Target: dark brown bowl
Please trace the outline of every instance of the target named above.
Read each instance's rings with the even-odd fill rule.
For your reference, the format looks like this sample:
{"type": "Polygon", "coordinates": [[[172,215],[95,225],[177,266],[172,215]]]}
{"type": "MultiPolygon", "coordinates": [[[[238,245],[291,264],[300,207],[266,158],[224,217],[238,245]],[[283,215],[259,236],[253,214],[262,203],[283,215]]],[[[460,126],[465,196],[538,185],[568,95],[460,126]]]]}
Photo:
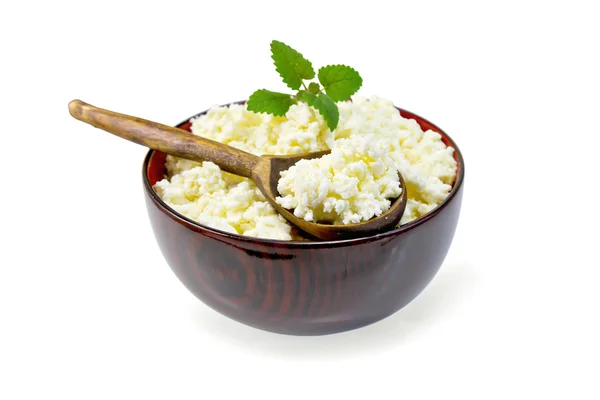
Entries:
{"type": "MultiPolygon", "coordinates": [[[[431,129],[441,134],[445,143],[455,148],[455,158],[458,164],[457,178],[449,195],[437,208],[419,219],[388,232],[371,237],[341,241],[311,242],[257,239],[228,233],[201,225],[177,213],[161,200],[151,187],[164,176],[166,154],[149,150],[143,165],[143,178],[147,210],[156,239],[164,257],[178,278],[195,296],[218,312],[237,321],[262,330],[295,335],[323,335],[350,330],[368,325],[391,315],[412,301],[429,283],[442,265],[453,239],[461,208],[464,174],[464,162],[459,149],[449,136],[436,126],[414,114],[399,108],[401,116],[415,119],[424,130],[431,129]]],[[[188,120],[177,127],[190,131],[190,124],[188,120]]]]}

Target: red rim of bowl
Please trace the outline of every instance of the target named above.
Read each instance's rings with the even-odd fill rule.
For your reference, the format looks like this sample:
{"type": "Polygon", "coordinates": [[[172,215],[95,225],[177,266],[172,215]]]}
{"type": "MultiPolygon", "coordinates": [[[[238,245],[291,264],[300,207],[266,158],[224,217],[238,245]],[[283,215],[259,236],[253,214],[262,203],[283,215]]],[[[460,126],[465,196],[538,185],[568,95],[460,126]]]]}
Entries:
{"type": "MultiPolygon", "coordinates": [[[[288,247],[300,248],[311,247],[311,248],[345,246],[358,244],[402,234],[424,223],[438,214],[450,203],[462,186],[464,178],[464,162],[462,154],[453,139],[436,125],[414,113],[394,106],[404,118],[421,120],[430,126],[429,128],[440,134],[445,144],[454,148],[455,159],[457,160],[457,175],[451,191],[445,199],[431,211],[421,217],[392,230],[375,235],[358,238],[333,241],[307,241],[268,239],[258,238],[238,234],[234,234],[203,225],[180,214],[163,201],[153,189],[148,176],[148,169],[154,150],[149,150],[143,162],[142,175],[145,189],[156,204],[173,219],[193,230],[208,233],[214,236],[246,242],[257,243],[274,246],[281,245],[288,247]]],[[[183,121],[175,126],[180,127],[192,119],[206,113],[207,109],[183,121]]],[[[226,106],[236,104],[244,104],[245,100],[221,105],[226,106]]]]}

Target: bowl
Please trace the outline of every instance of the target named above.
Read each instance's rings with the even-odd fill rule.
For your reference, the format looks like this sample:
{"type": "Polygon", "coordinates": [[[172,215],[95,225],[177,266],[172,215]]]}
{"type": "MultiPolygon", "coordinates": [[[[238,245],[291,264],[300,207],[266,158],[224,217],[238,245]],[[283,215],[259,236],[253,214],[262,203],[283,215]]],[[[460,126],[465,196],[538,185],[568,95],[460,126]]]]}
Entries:
{"type": "MultiPolygon", "coordinates": [[[[142,176],[147,210],[155,238],[168,265],[186,288],[204,303],[221,314],[241,323],[266,331],[292,335],[321,335],[342,332],[366,326],[390,316],[415,299],[434,277],[442,264],[451,245],[459,217],[463,191],[464,163],[460,150],[448,135],[430,122],[408,111],[398,108],[402,117],[415,119],[423,130],[432,129],[440,134],[444,143],[455,148],[454,156],[458,164],[457,175],[451,192],[439,206],[420,218],[388,232],[364,238],[338,241],[288,241],[261,239],[232,234],[201,225],[179,214],[162,201],[151,187],[164,177],[166,154],[151,149],[144,160],[142,176]]],[[[191,124],[188,119],[176,126],[189,132],[191,124]]]]}

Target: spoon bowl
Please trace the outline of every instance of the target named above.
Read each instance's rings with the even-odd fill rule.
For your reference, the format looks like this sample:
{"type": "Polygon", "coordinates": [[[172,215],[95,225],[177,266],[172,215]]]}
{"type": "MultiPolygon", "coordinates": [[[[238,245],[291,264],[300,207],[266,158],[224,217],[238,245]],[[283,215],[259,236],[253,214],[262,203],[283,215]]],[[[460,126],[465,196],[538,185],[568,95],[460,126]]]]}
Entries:
{"type": "Polygon", "coordinates": [[[405,210],[407,199],[407,193],[403,176],[399,173],[401,195],[393,201],[389,209],[379,216],[358,224],[334,225],[310,222],[297,217],[291,212],[278,204],[275,199],[279,196],[277,188],[281,172],[288,169],[300,160],[318,158],[330,152],[324,151],[304,154],[283,156],[265,155],[259,157],[224,144],[194,135],[181,129],[95,107],[79,100],[74,100],[69,103],[69,112],[76,119],[130,141],[173,156],[200,162],[211,161],[227,172],[252,179],[275,210],[297,228],[316,238],[324,240],[341,240],[373,235],[392,229],[398,224],[405,210]]]}
{"type": "MultiPolygon", "coordinates": [[[[278,202],[271,202],[276,211],[301,230],[323,240],[339,240],[356,238],[380,233],[392,229],[397,226],[405,210],[407,199],[407,193],[404,179],[398,172],[402,193],[392,203],[389,209],[380,215],[365,222],[354,224],[334,225],[315,222],[309,222],[295,216],[293,212],[283,207],[278,202]]],[[[309,159],[318,158],[331,152],[323,151],[314,153],[286,156],[273,156],[269,155],[261,156],[261,160],[257,166],[258,176],[252,177],[266,198],[275,198],[279,195],[277,187],[281,172],[286,170],[302,159],[309,159]],[[269,176],[263,181],[262,176],[269,176]]]]}

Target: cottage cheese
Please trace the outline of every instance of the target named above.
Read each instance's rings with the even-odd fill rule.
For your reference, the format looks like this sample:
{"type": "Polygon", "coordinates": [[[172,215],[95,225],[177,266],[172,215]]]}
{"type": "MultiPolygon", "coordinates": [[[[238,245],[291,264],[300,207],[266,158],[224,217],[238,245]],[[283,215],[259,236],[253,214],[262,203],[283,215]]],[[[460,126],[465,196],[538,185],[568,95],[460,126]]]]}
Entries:
{"type": "Polygon", "coordinates": [[[296,216],[307,221],[326,222],[336,224],[350,224],[368,220],[388,210],[391,204],[390,198],[395,198],[402,194],[397,169],[394,162],[388,155],[389,141],[373,134],[353,136],[335,141],[331,153],[320,158],[300,161],[288,170],[281,173],[281,178],[278,184],[278,191],[282,196],[275,200],[285,208],[293,209],[296,216]]]}
{"type": "Polygon", "coordinates": [[[242,234],[253,237],[291,240],[291,226],[275,211],[252,181],[221,171],[219,167],[211,162],[204,162],[189,169],[182,170],[172,175],[171,180],[164,179],[156,183],[155,189],[162,199],[170,205],[173,209],[181,214],[202,224],[231,233],[242,234]]]}
{"type": "Polygon", "coordinates": [[[194,134],[214,140],[256,155],[269,154],[282,155],[307,153],[330,149],[333,145],[335,134],[327,129],[323,119],[312,107],[308,107],[305,103],[300,103],[291,107],[285,117],[279,117],[268,114],[249,112],[244,105],[232,105],[228,107],[212,107],[206,115],[193,119],[191,129],[194,134]]]}
{"type": "MultiPolygon", "coordinates": [[[[330,181],[337,183],[327,186],[327,190],[307,181],[293,191],[292,186],[282,183],[280,200],[306,218],[327,218],[339,219],[341,223],[362,220],[385,210],[386,205],[385,196],[394,197],[393,166],[402,173],[406,183],[408,200],[406,210],[399,224],[404,224],[422,216],[432,210],[448,195],[456,173],[456,163],[453,157],[453,149],[442,142],[440,135],[432,131],[423,132],[416,121],[401,117],[390,101],[378,98],[355,97],[352,102],[338,103],[340,120],[335,132],[330,132],[320,114],[302,102],[292,106],[284,118],[250,112],[242,105],[211,108],[207,114],[192,120],[191,133],[215,140],[254,154],[297,154],[332,149],[331,157],[320,163],[309,163],[301,167],[311,171],[325,164],[334,166],[330,181]],[[295,199],[295,192],[299,193],[307,187],[307,198],[300,197],[295,199]],[[359,200],[357,195],[363,192],[371,194],[359,200]],[[342,161],[353,167],[340,165],[342,161]],[[322,199],[322,207],[317,204],[322,199]]],[[[226,173],[210,162],[200,163],[167,156],[167,176],[153,187],[159,196],[177,212],[202,224],[233,233],[262,238],[291,240],[293,235],[291,226],[271,207],[251,180],[226,173]]],[[[281,182],[292,182],[294,173],[288,172],[281,182]]]]}

